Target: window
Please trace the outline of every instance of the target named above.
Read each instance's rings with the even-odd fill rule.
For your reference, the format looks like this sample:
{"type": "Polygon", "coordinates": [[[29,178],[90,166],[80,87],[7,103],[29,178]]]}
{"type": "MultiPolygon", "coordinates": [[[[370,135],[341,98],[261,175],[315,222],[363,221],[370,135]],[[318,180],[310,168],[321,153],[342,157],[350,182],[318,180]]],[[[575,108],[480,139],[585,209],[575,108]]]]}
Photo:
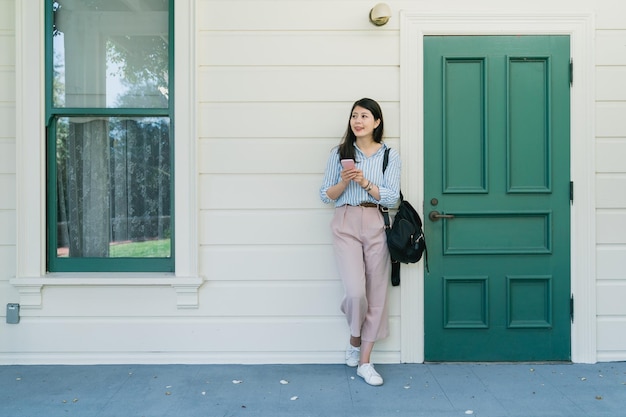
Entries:
{"type": "Polygon", "coordinates": [[[174,271],[173,188],[174,181],[173,96],[173,0],[47,0],[46,5],[46,115],[47,137],[47,271],[174,271]]]}

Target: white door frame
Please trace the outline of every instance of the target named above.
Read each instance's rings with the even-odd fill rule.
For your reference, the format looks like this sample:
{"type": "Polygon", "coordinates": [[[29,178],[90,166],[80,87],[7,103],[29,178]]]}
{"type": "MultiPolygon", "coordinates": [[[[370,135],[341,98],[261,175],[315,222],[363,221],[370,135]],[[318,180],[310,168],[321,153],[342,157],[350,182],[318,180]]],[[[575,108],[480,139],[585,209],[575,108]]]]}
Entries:
{"type": "MultiPolygon", "coordinates": [[[[574,183],[575,195],[571,213],[571,292],[575,301],[575,313],[571,331],[572,362],[593,363],[597,362],[596,337],[595,211],[594,108],[594,68],[593,45],[594,38],[593,17],[591,13],[526,14],[500,13],[428,13],[404,10],[400,14],[400,143],[403,166],[403,191],[407,199],[415,204],[423,214],[424,189],[423,178],[423,114],[423,37],[429,35],[569,35],[574,69],[573,85],[571,91],[571,179],[574,183]]],[[[401,295],[401,362],[420,363],[424,361],[424,270],[422,261],[416,265],[403,265],[401,295]]]]}

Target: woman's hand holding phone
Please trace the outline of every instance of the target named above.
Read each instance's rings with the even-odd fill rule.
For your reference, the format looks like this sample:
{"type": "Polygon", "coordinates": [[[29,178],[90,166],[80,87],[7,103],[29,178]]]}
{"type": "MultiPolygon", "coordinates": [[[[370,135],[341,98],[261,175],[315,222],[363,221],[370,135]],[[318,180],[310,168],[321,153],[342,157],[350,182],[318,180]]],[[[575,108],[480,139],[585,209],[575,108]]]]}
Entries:
{"type": "Polygon", "coordinates": [[[356,168],[355,163],[353,159],[342,159],[341,162],[343,169],[341,172],[342,181],[347,182],[351,181],[351,180],[359,182],[363,178],[362,171],[356,168]]]}

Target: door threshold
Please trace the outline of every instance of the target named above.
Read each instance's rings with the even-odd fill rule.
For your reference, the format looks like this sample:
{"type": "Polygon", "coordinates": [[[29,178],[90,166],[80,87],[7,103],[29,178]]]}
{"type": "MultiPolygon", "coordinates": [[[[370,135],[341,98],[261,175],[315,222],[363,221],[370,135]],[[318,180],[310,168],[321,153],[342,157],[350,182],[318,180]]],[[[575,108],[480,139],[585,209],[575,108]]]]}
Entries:
{"type": "Polygon", "coordinates": [[[425,361],[422,363],[429,365],[570,365],[574,363],[571,361],[466,361],[425,361]]]}

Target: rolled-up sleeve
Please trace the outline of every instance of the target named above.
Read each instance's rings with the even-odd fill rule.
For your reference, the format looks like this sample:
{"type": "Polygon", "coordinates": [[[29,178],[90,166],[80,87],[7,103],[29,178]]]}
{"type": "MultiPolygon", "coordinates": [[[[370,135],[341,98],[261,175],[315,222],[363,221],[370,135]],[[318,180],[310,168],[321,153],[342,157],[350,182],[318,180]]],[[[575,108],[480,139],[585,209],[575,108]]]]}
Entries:
{"type": "Polygon", "coordinates": [[[399,203],[401,184],[400,185],[401,177],[401,159],[398,151],[390,147],[388,164],[383,177],[383,182],[378,185],[380,194],[379,204],[386,207],[394,207],[399,203]]]}
{"type": "Polygon", "coordinates": [[[327,204],[331,203],[336,200],[330,199],[327,194],[327,190],[339,182],[341,174],[341,165],[339,159],[339,155],[335,147],[331,152],[328,159],[325,171],[323,182],[320,188],[320,197],[322,202],[327,204]]]}

